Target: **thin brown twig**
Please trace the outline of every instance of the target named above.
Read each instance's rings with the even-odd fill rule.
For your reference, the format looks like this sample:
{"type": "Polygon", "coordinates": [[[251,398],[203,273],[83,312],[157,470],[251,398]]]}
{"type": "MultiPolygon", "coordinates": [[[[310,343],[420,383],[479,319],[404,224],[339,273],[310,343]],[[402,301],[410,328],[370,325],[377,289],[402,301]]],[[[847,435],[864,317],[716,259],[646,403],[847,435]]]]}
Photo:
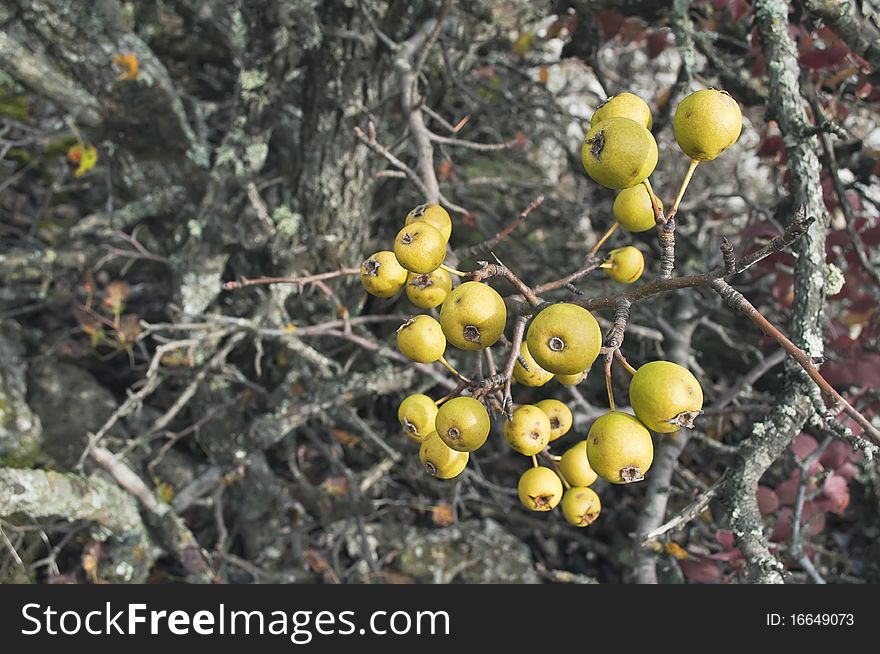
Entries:
{"type": "Polygon", "coordinates": [[[710,284],[711,288],[717,292],[730,308],[743,314],[759,327],[763,333],[772,338],[796,361],[819,388],[831,408],[840,407],[863,428],[867,437],[876,444],[880,446],[880,431],[866,418],[860,413],[828,382],[824,378],[813,363],[810,357],[770,322],[739,292],[722,279],[715,279],[710,284]]]}
{"type": "Polygon", "coordinates": [[[225,282],[222,287],[226,290],[234,290],[249,286],[279,284],[289,284],[302,285],[319,282],[324,280],[336,278],[341,276],[358,275],[361,269],[352,267],[301,277],[262,277],[250,279],[242,276],[238,280],[225,282]]]}
{"type": "Polygon", "coordinates": [[[536,295],[534,291],[505,266],[499,263],[493,264],[486,261],[478,262],[479,268],[470,274],[474,281],[482,281],[494,277],[501,277],[505,279],[514,286],[522,297],[530,304],[533,309],[537,309],[542,303],[541,299],[536,295]]]}
{"type": "Polygon", "coordinates": [[[511,222],[493,236],[475,245],[459,250],[458,254],[460,258],[471,256],[479,252],[491,250],[495,247],[525,221],[534,210],[541,206],[545,199],[545,195],[539,195],[511,222]]]}
{"type": "Polygon", "coordinates": [[[524,316],[518,316],[515,323],[510,350],[503,374],[505,380],[504,385],[502,404],[502,410],[508,419],[512,419],[512,410],[513,402],[511,394],[511,387],[514,367],[518,359],[524,335],[527,318],[524,316]]]}
{"type": "Polygon", "coordinates": [[[386,159],[390,164],[404,173],[409,180],[415,184],[420,191],[426,198],[430,199],[430,194],[427,187],[419,175],[410,167],[399,159],[375,139],[375,130],[371,125],[371,136],[367,136],[360,127],[354,126],[354,132],[357,139],[375,153],[386,159]]]}

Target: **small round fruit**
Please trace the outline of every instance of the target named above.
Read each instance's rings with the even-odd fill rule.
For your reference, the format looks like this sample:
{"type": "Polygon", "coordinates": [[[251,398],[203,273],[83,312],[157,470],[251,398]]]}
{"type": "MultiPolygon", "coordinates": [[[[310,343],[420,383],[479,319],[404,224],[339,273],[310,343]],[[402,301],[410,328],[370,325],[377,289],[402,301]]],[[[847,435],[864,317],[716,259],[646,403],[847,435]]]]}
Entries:
{"type": "Polygon", "coordinates": [[[459,285],[448,296],[441,309],[440,322],[447,339],[456,347],[466,350],[479,350],[493,345],[502,335],[506,322],[507,313],[504,301],[494,289],[483,283],[470,281],[459,285]]]}
{"type": "Polygon", "coordinates": [[[561,473],[567,482],[573,486],[584,487],[591,486],[596,480],[598,476],[591,466],[587,457],[587,441],[583,440],[568,449],[562,456],[559,463],[561,473]]]}
{"type": "Polygon", "coordinates": [[[701,161],[708,161],[716,158],[739,138],[742,128],[742,115],[739,105],[727,92],[714,89],[704,89],[691,94],[682,100],[676,110],[674,120],[674,131],[677,142],[682,151],[694,160],[701,161]]]}
{"type": "MultiPolygon", "coordinates": [[[[656,221],[650,196],[644,184],[640,184],[621,190],[616,196],[612,209],[614,217],[624,230],[635,233],[646,231],[656,227],[656,221]]],[[[658,199],[661,209],[663,208],[663,203],[658,199]]]]}
{"type": "Polygon", "coordinates": [[[660,433],[673,433],[683,426],[692,428],[694,419],[702,412],[703,394],[699,381],[689,370],[677,364],[666,361],[653,361],[641,366],[632,377],[629,388],[630,402],[636,415],[648,428],[660,433]]]}
{"type": "Polygon", "coordinates": [[[562,375],[558,374],[554,377],[561,385],[569,387],[578,385],[585,379],[588,373],[588,369],[580,372],[568,375],[562,375]]]}
{"type": "Polygon", "coordinates": [[[419,450],[419,458],[428,474],[439,479],[451,479],[460,474],[465,469],[470,455],[466,452],[459,452],[448,447],[435,432],[431,432],[422,443],[419,450]]]}
{"type": "Polygon", "coordinates": [[[641,251],[637,248],[633,246],[624,246],[610,251],[607,261],[612,267],[604,269],[606,273],[611,279],[624,284],[631,284],[638,280],[642,275],[645,266],[644,257],[641,251]]]}
{"type": "Polygon", "coordinates": [[[418,442],[422,442],[434,429],[438,409],[434,401],[425,394],[412,394],[405,398],[398,407],[398,419],[406,436],[418,442]]]}
{"type": "Polygon", "coordinates": [[[446,254],[446,242],[441,233],[430,224],[424,221],[417,221],[400,230],[394,240],[394,254],[401,266],[407,270],[419,274],[430,273],[437,269],[442,264],[446,254]]]}
{"type": "Polygon", "coordinates": [[[389,298],[396,294],[406,282],[407,272],[397,260],[393,252],[389,251],[381,251],[372,255],[361,264],[360,271],[360,280],[364,288],[369,294],[382,298],[389,298]]]}
{"type": "Polygon", "coordinates": [[[613,483],[619,484],[641,481],[653,462],[653,444],[650,433],[641,422],[631,415],[613,410],[601,416],[593,423],[586,440],[586,452],[589,463],[598,475],[613,483]]]}
{"type": "Polygon", "coordinates": [[[584,487],[572,487],[564,492],[561,506],[563,515],[570,524],[579,527],[586,527],[593,523],[598,517],[601,511],[601,504],[599,496],[592,489],[584,487]]]}
{"type": "Polygon", "coordinates": [[[526,342],[522,342],[520,349],[520,356],[525,360],[528,370],[522,366],[518,358],[515,362],[513,372],[514,379],[518,382],[526,386],[535,387],[539,387],[544,385],[554,378],[553,373],[546,371],[533,359],[528,350],[528,346],[526,342]]]}
{"type": "Polygon", "coordinates": [[[504,422],[504,435],[510,446],[518,452],[526,456],[530,456],[538,454],[549,444],[551,431],[550,419],[541,409],[533,405],[524,405],[514,411],[511,420],[504,422]]]}
{"type": "Polygon", "coordinates": [[[471,397],[464,396],[450,399],[441,406],[436,416],[435,425],[437,433],[447,446],[457,451],[468,452],[474,451],[481,447],[487,439],[490,429],[490,419],[488,413],[482,403],[471,397]]]}
{"type": "Polygon", "coordinates": [[[526,508],[533,511],[549,511],[555,508],[561,500],[563,495],[563,486],[561,480],[551,468],[539,466],[528,469],[520,478],[518,484],[518,491],[519,499],[526,508]]]}
{"type": "Polygon", "coordinates": [[[589,311],[576,305],[568,303],[558,303],[550,306],[539,312],[529,326],[526,341],[531,355],[539,365],[546,370],[555,374],[570,375],[582,372],[590,367],[597,357],[602,344],[602,334],[597,321],[589,311]]]}
{"type": "Polygon", "coordinates": [[[601,185],[611,189],[624,189],[641,183],[651,175],[657,163],[658,157],[657,145],[652,134],[643,126],[629,118],[613,117],[592,126],[586,135],[582,148],[582,161],[585,169],[589,176],[601,185]]]}
{"type": "Polygon", "coordinates": [[[546,399],[535,404],[549,417],[551,429],[550,443],[565,435],[570,430],[573,423],[573,416],[571,410],[561,401],[554,399],[546,399]]]}
{"type": "Polygon", "coordinates": [[[430,224],[440,231],[446,242],[451,237],[452,223],[449,213],[440,205],[436,204],[423,204],[416,207],[407,214],[405,221],[405,225],[409,225],[415,221],[422,220],[430,224]]]}
{"type": "Polygon", "coordinates": [[[405,322],[397,331],[397,345],[400,352],[410,360],[420,363],[432,363],[438,360],[443,356],[446,346],[446,339],[438,322],[433,317],[425,315],[419,315],[405,322]]]}
{"type": "Polygon", "coordinates": [[[597,108],[591,119],[591,125],[595,125],[611,117],[624,117],[633,120],[650,131],[652,127],[652,115],[649,106],[638,96],[629,92],[624,92],[609,98],[597,108]]]}
{"type": "Polygon", "coordinates": [[[452,287],[451,275],[441,267],[430,273],[420,274],[409,272],[405,288],[406,294],[412,304],[423,309],[435,308],[443,303],[450,292],[452,287]]]}

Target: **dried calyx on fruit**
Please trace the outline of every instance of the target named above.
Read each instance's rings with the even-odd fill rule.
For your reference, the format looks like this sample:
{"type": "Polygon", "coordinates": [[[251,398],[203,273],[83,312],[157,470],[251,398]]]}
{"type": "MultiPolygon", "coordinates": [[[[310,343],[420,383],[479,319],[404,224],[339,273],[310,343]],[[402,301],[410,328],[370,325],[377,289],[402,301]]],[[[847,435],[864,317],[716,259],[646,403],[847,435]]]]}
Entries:
{"type": "Polygon", "coordinates": [[[654,361],[640,366],[632,378],[629,386],[630,403],[637,417],[651,430],[662,433],[672,433],[683,427],[692,428],[694,419],[702,413],[703,393],[698,380],[689,370],[677,364],[666,361],[654,361]]]}
{"type": "Polygon", "coordinates": [[[437,434],[447,446],[457,451],[470,452],[477,450],[486,442],[490,429],[490,421],[488,413],[482,403],[471,397],[458,397],[449,400],[441,406],[436,416],[435,425],[437,434]]]}
{"type": "Polygon", "coordinates": [[[552,442],[568,433],[573,423],[573,416],[571,410],[561,401],[554,399],[545,399],[535,405],[544,412],[549,417],[551,430],[550,437],[550,442],[552,442]]]}
{"type": "Polygon", "coordinates": [[[598,494],[590,488],[573,486],[564,492],[561,508],[564,518],[571,524],[578,527],[585,527],[590,525],[598,518],[601,511],[601,503],[598,494]]]}
{"type": "Polygon", "coordinates": [[[423,221],[435,227],[442,235],[445,241],[448,241],[451,235],[452,227],[452,222],[449,213],[441,206],[437,204],[423,204],[416,207],[408,213],[405,219],[405,225],[409,225],[415,221],[423,221]]]}
{"type": "Polygon", "coordinates": [[[446,339],[438,322],[430,316],[424,315],[419,315],[403,323],[397,330],[397,345],[400,352],[410,360],[420,363],[432,363],[439,360],[443,356],[446,346],[446,339]]]}
{"type": "Polygon", "coordinates": [[[450,274],[441,267],[430,273],[408,273],[405,289],[407,297],[414,306],[424,309],[430,309],[442,305],[452,288],[452,280],[450,274]]]}
{"type": "Polygon", "coordinates": [[[439,268],[445,258],[446,252],[446,241],[438,230],[430,224],[424,221],[415,221],[413,224],[406,226],[399,231],[394,241],[394,254],[401,266],[407,270],[419,274],[430,273],[439,268]]]}
{"type": "Polygon", "coordinates": [[[469,281],[458,286],[449,295],[442,305],[440,315],[440,323],[448,341],[458,348],[466,350],[477,350],[486,348],[498,341],[502,334],[506,323],[507,313],[504,301],[494,289],[484,283],[469,281]]]}
{"type": "Polygon", "coordinates": [[[371,295],[382,298],[389,298],[396,294],[406,282],[407,272],[397,260],[393,252],[389,251],[380,251],[370,256],[360,265],[360,280],[365,290],[371,295]]]}
{"type": "Polygon", "coordinates": [[[598,475],[615,484],[631,483],[642,480],[653,462],[653,444],[650,433],[642,423],[634,417],[626,413],[611,411],[598,418],[591,427],[586,441],[587,445],[586,452],[589,463],[598,475]]]}
{"type": "Polygon", "coordinates": [[[398,407],[398,419],[405,435],[418,442],[422,442],[428,435],[435,430],[435,421],[438,411],[436,404],[431,398],[423,394],[412,394],[404,399],[398,407]]]}
{"type": "Polygon", "coordinates": [[[658,160],[658,150],[653,135],[642,125],[628,118],[620,117],[612,117],[592,126],[586,134],[582,148],[582,161],[585,169],[589,176],[603,186],[613,189],[624,189],[641,183],[649,177],[653,172],[658,160]]]}
{"type": "Polygon", "coordinates": [[[571,375],[579,373],[589,368],[598,356],[602,342],[601,330],[596,320],[589,311],[573,304],[561,303],[551,305],[538,313],[529,326],[526,340],[530,354],[541,367],[555,374],[571,375]]]}
{"type": "Polygon", "coordinates": [[[520,478],[518,484],[518,495],[520,500],[525,507],[533,511],[548,511],[554,509],[562,499],[563,493],[563,486],[561,481],[554,471],[547,467],[539,466],[528,469],[520,478]]]}

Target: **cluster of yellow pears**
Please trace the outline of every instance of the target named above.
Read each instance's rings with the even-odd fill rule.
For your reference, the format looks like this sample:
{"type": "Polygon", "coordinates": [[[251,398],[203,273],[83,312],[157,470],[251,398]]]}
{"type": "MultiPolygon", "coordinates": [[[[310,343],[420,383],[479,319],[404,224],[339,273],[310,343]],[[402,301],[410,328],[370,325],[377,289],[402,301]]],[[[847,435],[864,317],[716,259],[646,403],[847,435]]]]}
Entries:
{"type": "MultiPolygon", "coordinates": [[[[568,433],[574,421],[570,409],[557,399],[546,399],[533,405],[519,405],[504,423],[504,436],[511,449],[532,459],[534,465],[519,477],[518,494],[523,505],[534,511],[550,511],[561,503],[564,519],[576,526],[589,526],[601,512],[600,498],[590,487],[600,476],[615,485],[641,481],[653,462],[653,442],[649,429],[665,435],[693,425],[693,419],[702,412],[703,394],[699,382],[689,370],[669,361],[653,361],[631,371],[629,398],[635,416],[615,410],[609,391],[610,410],[594,421],[586,437],[559,456],[549,455],[548,445],[568,433]],[[544,453],[553,467],[538,465],[537,454],[544,453]]],[[[404,356],[419,363],[438,362],[457,374],[444,357],[448,342],[462,350],[482,350],[501,340],[508,317],[504,300],[492,287],[482,281],[466,281],[453,288],[451,273],[467,276],[443,264],[453,224],[448,213],[438,204],[418,205],[408,214],[391,251],[376,252],[362,263],[359,276],[367,293],[384,298],[392,297],[405,286],[408,299],[422,310],[440,308],[439,319],[423,314],[406,321],[397,331],[397,347],[404,356]]],[[[604,186],[620,191],[612,207],[616,222],[629,232],[641,232],[656,226],[655,204],[660,205],[647,180],[657,163],[657,145],[651,132],[652,118],[647,103],[629,92],[608,99],[595,113],[581,151],[587,174],[604,186]]],[[[569,302],[546,305],[532,318],[513,368],[513,379],[526,386],[541,387],[554,378],[565,386],[581,383],[600,354],[603,333],[590,311],[569,302]]],[[[465,470],[470,454],[486,444],[492,423],[484,402],[472,396],[447,397],[436,401],[424,394],[412,394],[399,405],[398,418],[405,435],[420,444],[419,457],[428,474],[440,479],[453,479],[465,470]]],[[[737,103],[724,92],[710,89],[689,95],[677,108],[674,126],[679,146],[692,160],[676,206],[697,163],[713,159],[738,139],[742,117],[737,103]]],[[[626,284],[638,280],[644,269],[644,257],[637,248],[631,246],[614,249],[601,267],[611,278],[626,284]]]]}

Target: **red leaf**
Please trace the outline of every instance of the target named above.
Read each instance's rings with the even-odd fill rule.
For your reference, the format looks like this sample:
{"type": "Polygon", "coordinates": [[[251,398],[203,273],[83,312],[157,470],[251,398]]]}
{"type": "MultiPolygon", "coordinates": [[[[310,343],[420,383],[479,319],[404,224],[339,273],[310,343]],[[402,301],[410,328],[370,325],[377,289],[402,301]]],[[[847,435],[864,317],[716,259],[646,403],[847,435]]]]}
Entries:
{"type": "Polygon", "coordinates": [[[790,445],[790,449],[799,460],[804,460],[818,447],[818,443],[815,438],[807,434],[802,433],[796,436],[790,445]]]}
{"type": "Polygon", "coordinates": [[[730,18],[733,22],[737,22],[744,16],[750,12],[751,8],[749,4],[746,0],[713,0],[713,5],[716,10],[719,11],[726,9],[730,16],[730,18]]]}
{"type": "Polygon", "coordinates": [[[742,559],[742,551],[738,548],[736,548],[707,555],[707,558],[717,561],[733,562],[742,559]]]}
{"type": "Polygon", "coordinates": [[[601,10],[594,15],[602,30],[604,40],[609,40],[619,33],[626,19],[624,15],[616,11],[610,10],[601,10]]]}
{"type": "Polygon", "coordinates": [[[669,43],[668,38],[669,30],[665,28],[662,29],[649,31],[646,38],[647,50],[650,59],[654,59],[666,49],[669,43]]]}
{"type": "Polygon", "coordinates": [[[856,469],[854,465],[850,462],[846,462],[836,469],[836,475],[840,476],[844,478],[848,481],[851,481],[855,473],[856,469]]]}
{"type": "Polygon", "coordinates": [[[831,469],[835,470],[848,461],[853,451],[850,445],[839,440],[835,440],[830,443],[823,452],[819,460],[826,469],[831,469]]]}
{"type": "Polygon", "coordinates": [[[715,536],[716,536],[716,540],[719,544],[724,550],[729,550],[734,547],[734,537],[732,532],[728,530],[717,530],[715,536]]]}
{"type": "Polygon", "coordinates": [[[796,499],[796,495],[800,484],[800,479],[799,470],[795,470],[791,478],[778,485],[775,491],[777,498],[781,505],[788,506],[793,505],[796,499]]]}
{"type": "Polygon", "coordinates": [[[850,52],[849,48],[842,44],[837,44],[822,48],[812,48],[800,54],[800,63],[804,66],[814,69],[827,68],[833,67],[843,61],[850,52]]]}
{"type": "Polygon", "coordinates": [[[783,507],[780,511],[769,540],[776,543],[786,541],[791,535],[791,526],[793,513],[791,508],[783,507]]]}
{"type": "Polygon", "coordinates": [[[696,559],[687,559],[679,560],[678,563],[684,575],[691,581],[698,583],[715,583],[719,581],[723,574],[721,566],[704,555],[696,559]]]}
{"type": "Polygon", "coordinates": [[[833,386],[847,386],[874,387],[880,379],[880,354],[863,352],[859,352],[857,357],[827,363],[822,369],[822,373],[826,380],[833,386]]]}
{"type": "Polygon", "coordinates": [[[779,498],[774,490],[765,486],[758,486],[756,495],[758,503],[759,509],[762,515],[766,515],[775,511],[779,508],[780,504],[779,498]]]}
{"type": "Polygon", "coordinates": [[[825,481],[822,488],[822,495],[829,501],[829,505],[824,505],[825,510],[830,510],[839,514],[843,512],[848,505],[850,500],[849,487],[849,481],[844,477],[836,474],[828,477],[825,481]]]}
{"type": "Polygon", "coordinates": [[[784,153],[783,146],[783,140],[782,136],[778,134],[766,136],[760,144],[756,154],[760,157],[770,157],[775,156],[780,153],[784,153]]]}
{"type": "Polygon", "coordinates": [[[822,532],[825,526],[826,522],[825,514],[820,512],[809,524],[806,530],[809,535],[815,536],[822,532]]]}

